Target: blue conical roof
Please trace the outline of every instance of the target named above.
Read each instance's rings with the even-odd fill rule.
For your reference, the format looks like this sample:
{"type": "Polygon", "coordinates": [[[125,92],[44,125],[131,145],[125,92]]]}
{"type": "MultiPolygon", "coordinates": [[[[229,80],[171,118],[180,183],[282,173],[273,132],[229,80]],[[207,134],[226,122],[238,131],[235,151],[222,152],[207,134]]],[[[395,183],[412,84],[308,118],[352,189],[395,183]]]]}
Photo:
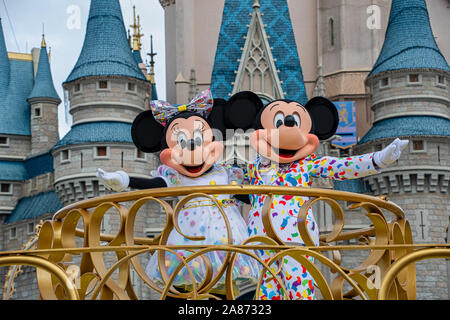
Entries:
{"type": "Polygon", "coordinates": [[[436,44],[430,24],[429,16],[426,4],[424,0],[393,0],[384,44],[380,54],[369,76],[375,74],[388,71],[407,69],[434,69],[450,71],[448,63],[436,44]]]}
{"type": "Polygon", "coordinates": [[[367,142],[383,139],[388,139],[400,137],[429,136],[443,136],[450,137],[450,120],[445,118],[433,116],[416,116],[412,115],[410,116],[404,116],[384,119],[376,122],[373,126],[359,142],[358,144],[363,144],[367,142]]]}
{"type": "MultiPolygon", "coordinates": [[[[263,21],[267,35],[270,36],[269,43],[272,48],[272,53],[276,68],[280,71],[278,75],[282,83],[281,88],[286,93],[285,97],[306,104],[307,98],[302,71],[289,12],[287,0],[265,0],[260,2],[260,10],[263,15],[263,21]]],[[[245,44],[245,37],[248,32],[247,26],[251,21],[250,15],[253,11],[254,0],[226,0],[224,8],[222,20],[211,83],[211,89],[215,98],[228,98],[233,89],[232,81],[234,82],[242,53],[241,49],[245,44]]]]}
{"type": "Polygon", "coordinates": [[[47,50],[45,45],[43,45],[40,51],[40,55],[36,77],[34,85],[31,93],[28,99],[37,98],[52,98],[61,101],[55,89],[50,68],[47,50]]]}
{"type": "Polygon", "coordinates": [[[0,134],[26,135],[30,135],[30,107],[26,100],[32,90],[33,84],[33,62],[31,60],[13,59],[9,59],[7,49],[5,44],[3,31],[0,20],[0,134]]]}
{"type": "Polygon", "coordinates": [[[122,76],[146,80],[138,66],[129,45],[122,15],[120,4],[118,0],[91,0],[91,4],[89,14],[85,38],[81,53],[76,64],[65,83],[78,79],[91,76],[122,76]]]}
{"type": "Polygon", "coordinates": [[[1,20],[0,18],[0,101],[6,96],[8,89],[9,78],[10,72],[9,62],[6,45],[3,32],[1,20]]]}

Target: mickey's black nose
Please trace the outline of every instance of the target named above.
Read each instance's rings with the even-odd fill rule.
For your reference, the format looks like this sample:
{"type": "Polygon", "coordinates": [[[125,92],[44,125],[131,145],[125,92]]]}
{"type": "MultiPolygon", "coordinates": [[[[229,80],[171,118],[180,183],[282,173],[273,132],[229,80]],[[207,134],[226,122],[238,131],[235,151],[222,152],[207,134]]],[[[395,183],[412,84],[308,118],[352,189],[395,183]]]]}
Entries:
{"type": "Polygon", "coordinates": [[[291,115],[289,115],[285,117],[284,121],[284,125],[288,127],[292,127],[296,125],[295,118],[291,115]]]}
{"type": "Polygon", "coordinates": [[[195,146],[195,141],[193,139],[189,139],[191,140],[188,140],[187,144],[187,148],[192,151],[195,149],[196,145],[195,146]]]}

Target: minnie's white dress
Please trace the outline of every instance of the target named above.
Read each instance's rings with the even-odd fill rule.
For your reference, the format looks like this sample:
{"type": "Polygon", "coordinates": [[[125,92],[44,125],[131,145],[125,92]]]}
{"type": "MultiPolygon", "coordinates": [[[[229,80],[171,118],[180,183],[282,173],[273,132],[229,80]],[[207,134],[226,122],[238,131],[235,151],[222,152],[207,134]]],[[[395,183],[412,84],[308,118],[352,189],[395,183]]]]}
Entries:
{"type": "MultiPolygon", "coordinates": [[[[186,238],[173,229],[169,236],[167,245],[220,245],[228,243],[227,229],[223,218],[217,206],[210,200],[206,198],[194,198],[185,204],[178,216],[178,223],[181,231],[188,236],[205,236],[205,241],[193,241],[186,238]]],[[[239,184],[243,182],[244,176],[243,171],[239,168],[215,164],[211,170],[199,177],[193,178],[182,175],[172,168],[164,165],[159,167],[157,171],[151,173],[155,177],[162,177],[166,182],[168,187],[215,185],[228,185],[233,181],[239,184]]],[[[240,213],[238,200],[232,198],[232,195],[216,195],[217,199],[227,217],[231,229],[233,244],[240,244],[248,237],[247,226],[240,213]]],[[[259,265],[254,259],[243,254],[239,254],[234,265],[233,276],[234,289],[237,289],[236,283],[256,283],[259,275],[259,265]]],[[[155,252],[151,257],[146,269],[147,273],[151,279],[164,287],[158,267],[158,256],[155,252]]],[[[194,275],[197,284],[201,283],[205,276],[205,263],[199,256],[188,264],[194,275]]],[[[212,264],[214,277],[222,266],[227,252],[223,251],[214,251],[206,254],[212,264]]],[[[192,280],[185,266],[175,279],[173,285],[189,290],[192,284],[192,280]]],[[[165,265],[170,276],[180,263],[179,259],[173,254],[166,252],[165,257],[165,265]]],[[[211,292],[224,294],[225,276],[222,276],[218,283],[211,292]]],[[[177,254],[187,257],[189,252],[182,250],[176,250],[177,254]]],[[[234,292],[239,295],[239,290],[234,292]]]]}

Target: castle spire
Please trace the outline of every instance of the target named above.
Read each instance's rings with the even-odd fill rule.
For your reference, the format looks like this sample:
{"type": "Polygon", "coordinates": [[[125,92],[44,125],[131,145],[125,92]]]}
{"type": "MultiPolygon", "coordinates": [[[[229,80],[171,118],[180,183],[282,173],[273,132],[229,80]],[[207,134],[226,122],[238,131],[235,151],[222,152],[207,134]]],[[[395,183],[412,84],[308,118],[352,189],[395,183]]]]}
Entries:
{"type": "Polygon", "coordinates": [[[148,76],[148,80],[149,80],[152,86],[152,99],[150,100],[158,100],[155,78],[155,73],[154,69],[155,63],[154,57],[158,54],[154,52],[153,45],[153,37],[151,34],[150,39],[150,53],[146,54],[151,57],[150,58],[150,72],[148,76]]]}
{"type": "Polygon", "coordinates": [[[146,80],[135,59],[130,49],[119,0],[91,0],[89,15],[88,19],[85,39],[81,53],[76,64],[65,83],[71,82],[81,78],[93,76],[120,76],[139,79],[146,80]]]}
{"type": "Polygon", "coordinates": [[[61,100],[55,89],[53,81],[52,76],[44,35],[43,36],[41,46],[37,72],[36,77],[33,88],[28,99],[28,100],[36,98],[49,98],[59,104],[61,100]]]}
{"type": "Polygon", "coordinates": [[[153,38],[151,34],[150,39],[150,47],[151,47],[150,51],[151,52],[146,55],[150,56],[150,71],[151,83],[153,84],[155,83],[154,76],[155,75],[154,68],[155,62],[154,57],[158,54],[154,52],[153,47],[153,38]]]}
{"type": "Polygon", "coordinates": [[[448,64],[436,43],[433,34],[426,4],[424,0],[393,0],[384,43],[380,54],[369,76],[383,72],[396,70],[409,69],[436,69],[446,71],[450,71],[448,64]]]}
{"type": "Polygon", "coordinates": [[[136,9],[134,5],[133,7],[133,24],[129,26],[133,29],[132,49],[135,59],[138,64],[143,62],[140,53],[142,46],[141,42],[141,38],[144,34],[141,33],[140,15],[136,15],[136,9]]]}
{"type": "Polygon", "coordinates": [[[142,46],[141,41],[141,37],[145,34],[141,34],[140,16],[138,14],[136,17],[136,13],[135,6],[133,6],[133,24],[129,26],[133,29],[133,51],[137,50],[138,51],[140,50],[142,46]]]}
{"type": "Polygon", "coordinates": [[[46,47],[45,36],[44,22],[42,25],[42,36],[41,47],[46,47]]]}

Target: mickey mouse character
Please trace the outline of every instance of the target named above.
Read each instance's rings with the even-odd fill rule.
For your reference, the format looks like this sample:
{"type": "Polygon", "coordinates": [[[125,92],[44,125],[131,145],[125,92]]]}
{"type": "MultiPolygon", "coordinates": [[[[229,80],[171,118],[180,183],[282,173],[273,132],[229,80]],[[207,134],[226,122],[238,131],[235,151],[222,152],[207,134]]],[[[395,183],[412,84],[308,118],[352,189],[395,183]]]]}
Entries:
{"type": "MultiPolygon", "coordinates": [[[[242,170],[221,164],[217,164],[223,153],[222,141],[215,141],[213,129],[219,130],[223,134],[227,128],[235,128],[241,125],[232,101],[239,101],[242,95],[238,95],[227,101],[219,99],[214,100],[209,89],[196,96],[190,104],[177,107],[163,101],[151,101],[151,110],[145,111],[138,115],[132,125],[132,139],[137,148],[144,152],[160,152],[161,165],[154,173],[152,179],[130,177],[125,171],[108,172],[98,169],[97,175],[107,188],[120,192],[129,187],[139,189],[180,186],[227,185],[234,182],[238,184],[242,183],[244,175],[242,170]]],[[[180,212],[178,222],[181,232],[188,236],[203,236],[206,240],[198,241],[189,240],[174,229],[169,236],[167,245],[205,245],[228,244],[227,228],[219,209],[211,200],[203,198],[194,198],[186,203],[180,212]]],[[[246,224],[240,213],[238,200],[229,195],[220,195],[215,197],[226,214],[230,225],[233,244],[239,244],[248,237],[246,224]]],[[[251,281],[256,284],[259,268],[255,261],[247,256],[240,254],[233,270],[233,278],[237,281],[251,281]]],[[[159,271],[157,254],[153,254],[145,270],[152,280],[162,286],[164,285],[159,271]]],[[[197,283],[202,283],[206,273],[205,263],[201,258],[197,258],[189,264],[197,283]]],[[[192,281],[186,267],[176,278],[173,284],[182,291],[188,291],[192,286],[192,281]]],[[[210,252],[206,254],[213,268],[214,277],[223,264],[227,252],[210,252]]],[[[169,275],[173,272],[180,262],[175,255],[167,253],[165,262],[169,275]]],[[[211,292],[225,295],[224,276],[220,280],[211,292]]],[[[190,254],[182,249],[176,252],[185,257],[190,254]]]]}
{"type": "MultiPolygon", "coordinates": [[[[326,140],[335,134],[339,121],[337,110],[332,102],[322,97],[314,97],[304,105],[295,101],[287,100],[276,100],[264,106],[260,100],[254,96],[247,101],[248,108],[259,111],[254,126],[255,131],[250,135],[250,144],[258,153],[256,160],[248,165],[248,174],[251,185],[268,185],[310,187],[312,183],[311,177],[339,180],[353,179],[375,174],[399,158],[408,141],[397,139],[382,151],[352,157],[338,158],[327,156],[318,157],[314,153],[318,147],[320,140],[326,140]]],[[[275,231],[282,241],[298,245],[305,245],[299,233],[297,219],[300,208],[310,198],[285,195],[273,196],[269,214],[275,231]]],[[[314,284],[311,276],[304,267],[288,256],[284,261],[281,276],[291,299],[314,299],[314,284]]],[[[262,220],[262,212],[266,195],[252,195],[248,226],[249,236],[266,235],[262,220]]],[[[261,286],[259,299],[281,299],[283,295],[280,291],[280,285],[266,275],[261,286]]],[[[315,246],[319,245],[319,231],[310,208],[306,220],[307,228],[315,246]]],[[[266,260],[270,258],[269,252],[259,250],[260,257],[266,260]]]]}

